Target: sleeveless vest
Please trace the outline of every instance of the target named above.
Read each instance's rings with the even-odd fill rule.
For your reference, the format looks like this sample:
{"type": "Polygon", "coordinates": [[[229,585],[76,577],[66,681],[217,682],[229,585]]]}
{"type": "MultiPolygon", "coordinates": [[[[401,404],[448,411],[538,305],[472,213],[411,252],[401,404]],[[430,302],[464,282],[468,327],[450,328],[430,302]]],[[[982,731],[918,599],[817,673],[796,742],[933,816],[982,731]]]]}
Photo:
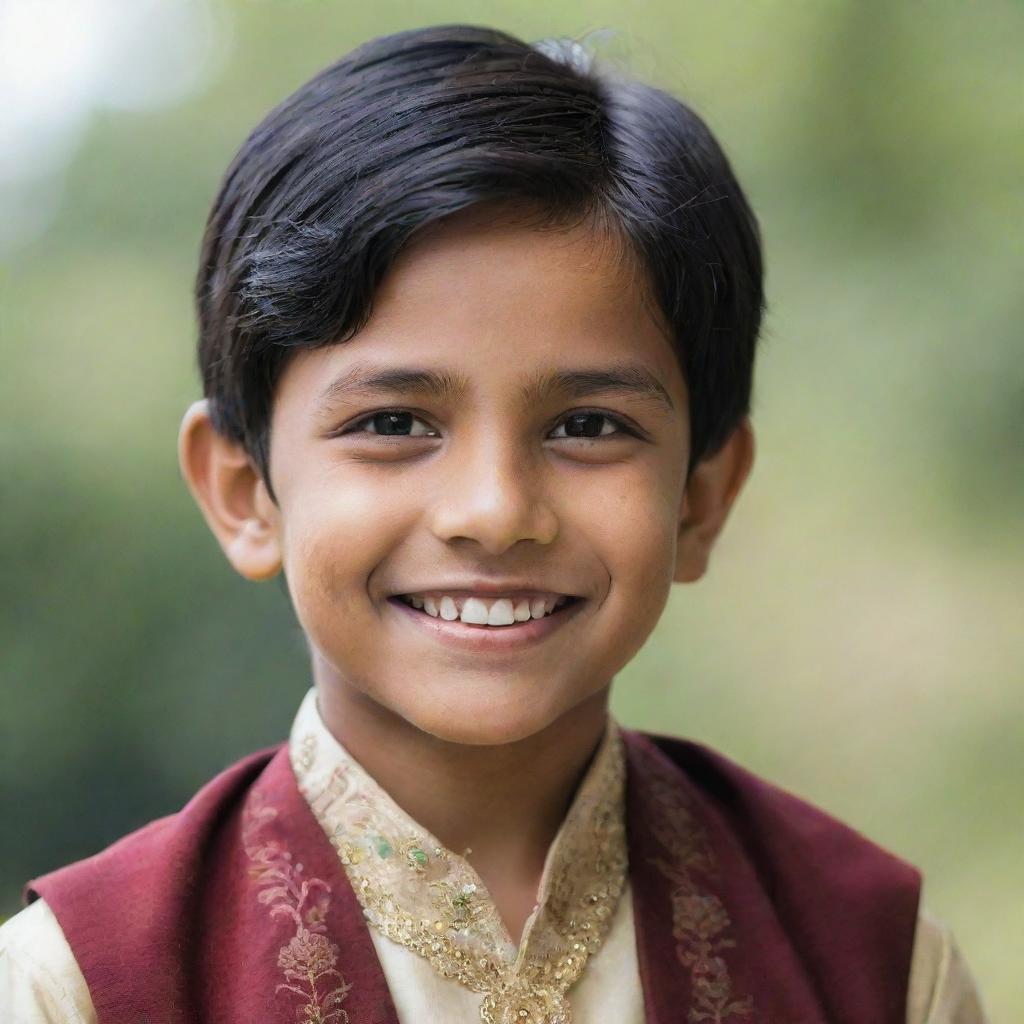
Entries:
{"type": "MultiPolygon", "coordinates": [[[[626,822],[639,970],[647,1024],[905,1024],[907,990],[921,884],[920,872],[845,825],[698,743],[623,730],[627,759],[626,822]]],[[[26,901],[43,897],[53,909],[86,981],[101,1024],[399,1024],[363,913],[337,855],[296,785],[286,745],[249,756],[214,778],[178,813],[153,822],[96,855],[28,883],[26,901]]]]}

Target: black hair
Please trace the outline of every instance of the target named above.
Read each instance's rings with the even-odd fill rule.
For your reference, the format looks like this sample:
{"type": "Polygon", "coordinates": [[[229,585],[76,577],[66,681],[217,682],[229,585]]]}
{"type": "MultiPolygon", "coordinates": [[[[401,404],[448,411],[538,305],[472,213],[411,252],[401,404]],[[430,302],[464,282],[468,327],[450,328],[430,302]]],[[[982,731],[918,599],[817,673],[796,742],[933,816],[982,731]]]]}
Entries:
{"type": "Polygon", "coordinates": [[[269,113],[245,141],[226,172],[208,218],[196,283],[199,366],[214,428],[249,452],[270,492],[269,427],[275,386],[292,352],[347,341],[367,322],[376,287],[417,228],[482,203],[532,204],[552,222],[590,215],[619,234],[638,261],[674,344],[689,394],[691,445],[687,479],[696,463],[717,452],[750,408],[754,355],[764,304],[759,227],[724,153],[704,122],[687,106],[660,89],[599,70],[578,41],[545,40],[532,46],[500,30],[466,25],[442,25],[400,32],[366,42],[315,76],[269,113]]]}

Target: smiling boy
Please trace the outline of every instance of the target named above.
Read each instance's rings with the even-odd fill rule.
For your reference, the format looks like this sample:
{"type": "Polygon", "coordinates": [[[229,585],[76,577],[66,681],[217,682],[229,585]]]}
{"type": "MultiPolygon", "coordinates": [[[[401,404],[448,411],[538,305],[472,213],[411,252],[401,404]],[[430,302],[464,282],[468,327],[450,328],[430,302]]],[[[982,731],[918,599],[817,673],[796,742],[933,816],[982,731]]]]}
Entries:
{"type": "Polygon", "coordinates": [[[597,75],[575,46],[529,46],[494,30],[446,25],[371,41],[303,86],[256,129],[231,165],[209,218],[197,288],[204,397],[186,412],[178,442],[183,475],[232,567],[252,581],[283,575],[311,654],[312,685],[284,747],[248,758],[211,782],[184,808],[92,858],[29,884],[30,906],[2,929],[0,1003],[13,1021],[304,1021],[696,1022],[974,1023],[984,1019],[975,988],[948,930],[919,911],[920,874],[849,828],[698,744],[624,730],[608,714],[609,687],[654,629],[674,584],[698,581],[755,457],[748,407],[763,298],[757,224],[718,144],[693,112],[656,89],[597,75]]]}

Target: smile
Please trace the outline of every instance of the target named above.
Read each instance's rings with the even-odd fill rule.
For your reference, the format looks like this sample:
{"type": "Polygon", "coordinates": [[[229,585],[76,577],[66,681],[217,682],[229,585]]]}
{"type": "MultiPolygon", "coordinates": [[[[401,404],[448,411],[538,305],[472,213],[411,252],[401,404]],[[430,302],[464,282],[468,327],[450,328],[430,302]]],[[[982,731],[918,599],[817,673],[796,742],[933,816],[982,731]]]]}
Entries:
{"type": "Polygon", "coordinates": [[[435,618],[475,625],[503,627],[548,616],[570,599],[567,595],[545,594],[512,594],[495,597],[427,593],[421,594],[396,595],[405,603],[435,618]]]}
{"type": "MultiPolygon", "coordinates": [[[[489,603],[470,596],[452,619],[443,617],[440,603],[434,603],[438,614],[433,616],[426,607],[416,608],[411,599],[420,595],[394,595],[387,599],[388,604],[399,612],[403,620],[420,629],[428,636],[447,645],[477,653],[498,652],[515,649],[538,642],[550,636],[572,621],[587,602],[583,598],[563,596],[557,599],[552,595],[551,607],[538,608],[541,617],[534,618],[532,606],[529,616],[521,619],[515,617],[516,605],[508,598],[498,598],[489,603]],[[495,616],[499,621],[507,619],[510,607],[512,619],[510,623],[492,625],[490,621],[495,605],[500,605],[495,616]],[[482,616],[479,606],[484,606],[487,613],[487,622],[468,621],[482,616]]],[[[445,610],[450,615],[453,607],[445,604],[445,610]]]]}

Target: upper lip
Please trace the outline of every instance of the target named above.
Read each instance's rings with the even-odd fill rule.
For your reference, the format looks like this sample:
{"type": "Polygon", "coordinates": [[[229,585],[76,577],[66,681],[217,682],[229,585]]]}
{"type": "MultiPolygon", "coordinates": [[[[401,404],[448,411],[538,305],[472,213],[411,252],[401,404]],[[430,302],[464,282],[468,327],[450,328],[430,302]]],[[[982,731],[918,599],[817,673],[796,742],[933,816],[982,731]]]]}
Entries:
{"type": "Polygon", "coordinates": [[[499,596],[517,592],[527,592],[572,597],[580,596],[566,591],[525,580],[512,580],[501,582],[473,580],[465,580],[412,586],[400,591],[396,591],[394,595],[404,595],[424,593],[458,593],[499,596]]]}

